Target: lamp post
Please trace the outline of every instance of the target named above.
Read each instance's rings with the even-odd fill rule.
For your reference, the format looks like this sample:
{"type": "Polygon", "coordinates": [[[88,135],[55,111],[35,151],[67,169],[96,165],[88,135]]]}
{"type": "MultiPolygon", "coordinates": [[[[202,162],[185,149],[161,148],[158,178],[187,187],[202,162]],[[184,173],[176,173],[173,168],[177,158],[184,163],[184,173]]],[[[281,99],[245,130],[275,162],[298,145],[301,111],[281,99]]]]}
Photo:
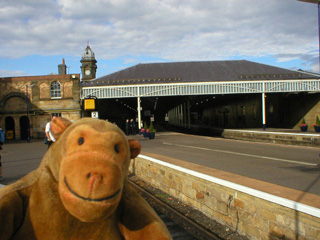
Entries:
{"type": "Polygon", "coordinates": [[[30,127],[29,112],[29,106],[28,101],[29,103],[28,94],[28,87],[32,87],[35,85],[26,85],[26,99],[27,115],[28,124],[27,127],[27,141],[30,142],[30,127]]]}
{"type": "Polygon", "coordinates": [[[320,0],[298,0],[298,1],[310,3],[317,4],[318,6],[318,33],[319,37],[318,35],[319,39],[319,73],[320,71],[320,0]]]}

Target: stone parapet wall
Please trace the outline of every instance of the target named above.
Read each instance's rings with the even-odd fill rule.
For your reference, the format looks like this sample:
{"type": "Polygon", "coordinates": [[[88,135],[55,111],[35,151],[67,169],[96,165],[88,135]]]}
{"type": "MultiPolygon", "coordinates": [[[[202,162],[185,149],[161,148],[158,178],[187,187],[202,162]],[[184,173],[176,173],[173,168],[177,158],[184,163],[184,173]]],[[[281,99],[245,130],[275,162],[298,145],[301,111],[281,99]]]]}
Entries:
{"type": "Polygon", "coordinates": [[[312,133],[314,134],[309,133],[303,134],[305,133],[286,133],[285,131],[281,132],[258,131],[242,130],[233,130],[225,129],[221,135],[225,138],[245,140],[259,141],[266,142],[285,144],[293,145],[312,146],[320,146],[320,137],[319,133],[312,133]]]}
{"type": "MultiPolygon", "coordinates": [[[[305,239],[309,240],[320,239],[320,211],[319,206],[310,206],[300,202],[297,202],[268,193],[215,177],[212,175],[219,174],[218,170],[210,169],[214,174],[208,175],[189,169],[192,168],[197,169],[197,164],[187,163],[184,162],[188,169],[184,167],[161,161],[147,156],[142,155],[131,162],[130,169],[131,173],[154,187],[159,189],[199,210],[209,217],[231,229],[235,230],[251,239],[305,239]]],[[[319,196],[311,194],[305,194],[304,199],[320,203],[319,196]]],[[[228,172],[221,175],[227,176],[228,172]]]]}

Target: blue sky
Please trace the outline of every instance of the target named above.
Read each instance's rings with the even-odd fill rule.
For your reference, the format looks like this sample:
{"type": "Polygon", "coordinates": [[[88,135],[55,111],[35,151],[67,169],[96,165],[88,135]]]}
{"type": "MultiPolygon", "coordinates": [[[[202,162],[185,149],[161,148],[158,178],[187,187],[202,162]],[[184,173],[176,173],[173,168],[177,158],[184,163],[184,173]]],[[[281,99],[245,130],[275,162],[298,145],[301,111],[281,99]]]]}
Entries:
{"type": "Polygon", "coordinates": [[[319,73],[319,55],[318,20],[317,5],[293,0],[266,0],[262,1],[252,0],[147,0],[81,0],[15,0],[15,1],[0,1],[0,77],[43,75],[58,73],[58,66],[64,57],[69,73],[80,73],[81,57],[89,41],[98,62],[97,78],[140,63],[157,62],[223,60],[243,59],[290,69],[301,69],[319,73]]]}

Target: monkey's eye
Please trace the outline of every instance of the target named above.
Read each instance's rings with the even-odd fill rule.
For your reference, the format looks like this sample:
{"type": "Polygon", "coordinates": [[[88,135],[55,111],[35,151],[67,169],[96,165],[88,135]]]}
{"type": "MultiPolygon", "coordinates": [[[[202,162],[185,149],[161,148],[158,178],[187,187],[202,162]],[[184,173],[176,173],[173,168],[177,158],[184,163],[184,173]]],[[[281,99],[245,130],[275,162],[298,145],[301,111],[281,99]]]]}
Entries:
{"type": "Polygon", "coordinates": [[[81,145],[83,144],[85,140],[83,139],[85,138],[81,137],[78,139],[78,144],[81,145]]]}
{"type": "Polygon", "coordinates": [[[119,145],[117,143],[114,147],[116,153],[119,153],[120,149],[119,150],[119,145]]]}

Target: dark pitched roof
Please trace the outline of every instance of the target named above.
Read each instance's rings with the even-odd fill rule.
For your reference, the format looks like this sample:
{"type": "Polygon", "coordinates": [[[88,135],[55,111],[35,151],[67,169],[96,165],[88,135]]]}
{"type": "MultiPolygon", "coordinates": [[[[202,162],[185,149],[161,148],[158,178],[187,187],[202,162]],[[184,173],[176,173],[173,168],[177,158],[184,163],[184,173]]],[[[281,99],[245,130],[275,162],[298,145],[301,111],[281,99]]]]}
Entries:
{"type": "Polygon", "coordinates": [[[237,81],[269,80],[300,79],[313,79],[318,78],[313,75],[272,66],[244,60],[237,60],[233,61],[216,61],[182,62],[156,63],[139,64],[129,68],[101,77],[87,82],[83,82],[83,86],[127,85],[144,84],[175,83],[204,82],[237,81]]]}

